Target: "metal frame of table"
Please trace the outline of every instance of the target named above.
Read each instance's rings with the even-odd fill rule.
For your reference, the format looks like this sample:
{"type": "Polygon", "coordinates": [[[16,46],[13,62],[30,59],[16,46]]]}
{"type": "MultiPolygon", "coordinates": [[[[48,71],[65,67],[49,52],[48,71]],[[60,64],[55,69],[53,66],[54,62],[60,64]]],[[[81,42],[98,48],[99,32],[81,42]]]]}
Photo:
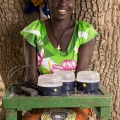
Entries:
{"type": "Polygon", "coordinates": [[[93,108],[98,118],[99,116],[100,120],[106,120],[110,119],[111,113],[111,107],[112,99],[110,95],[100,86],[99,92],[100,90],[101,95],[81,95],[75,94],[72,96],[38,96],[34,97],[24,96],[18,96],[14,95],[12,91],[11,90],[11,86],[9,86],[3,98],[2,99],[2,103],[4,110],[5,108],[6,114],[6,120],[22,120],[22,111],[34,109],[32,108],[77,108],[93,108]]]}

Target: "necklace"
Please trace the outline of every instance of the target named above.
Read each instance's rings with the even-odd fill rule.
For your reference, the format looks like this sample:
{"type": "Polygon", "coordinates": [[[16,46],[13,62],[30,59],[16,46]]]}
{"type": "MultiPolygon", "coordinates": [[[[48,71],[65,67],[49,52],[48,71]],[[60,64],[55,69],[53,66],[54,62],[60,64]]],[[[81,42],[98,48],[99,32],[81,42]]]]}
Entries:
{"type": "Polygon", "coordinates": [[[51,26],[51,24],[49,24],[51,31],[53,36],[57,42],[57,48],[56,48],[59,52],[61,50],[60,41],[65,32],[69,26],[71,22],[71,18],[70,21],[67,26],[64,30],[59,39],[57,39],[55,35],[51,26]]]}

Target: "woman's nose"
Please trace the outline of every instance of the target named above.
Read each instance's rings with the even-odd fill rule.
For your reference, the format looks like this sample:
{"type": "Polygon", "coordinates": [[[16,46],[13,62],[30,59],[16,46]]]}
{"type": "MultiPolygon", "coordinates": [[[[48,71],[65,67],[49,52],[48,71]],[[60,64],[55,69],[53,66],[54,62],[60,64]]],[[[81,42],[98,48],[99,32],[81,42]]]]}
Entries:
{"type": "Polygon", "coordinates": [[[64,5],[66,4],[66,0],[59,0],[59,4],[64,5]]]}

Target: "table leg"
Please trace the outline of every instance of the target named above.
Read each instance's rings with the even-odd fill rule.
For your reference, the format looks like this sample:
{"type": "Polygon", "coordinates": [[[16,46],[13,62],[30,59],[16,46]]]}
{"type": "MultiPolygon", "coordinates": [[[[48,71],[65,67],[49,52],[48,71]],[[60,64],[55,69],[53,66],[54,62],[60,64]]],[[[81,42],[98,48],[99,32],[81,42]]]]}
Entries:
{"type": "Polygon", "coordinates": [[[6,110],[6,120],[17,120],[17,111],[9,109],[10,110],[6,110]]]}
{"type": "Polygon", "coordinates": [[[110,107],[101,107],[100,110],[100,120],[109,120],[111,115],[110,107]]]}
{"type": "Polygon", "coordinates": [[[22,120],[22,111],[17,111],[17,120],[22,120]]]}

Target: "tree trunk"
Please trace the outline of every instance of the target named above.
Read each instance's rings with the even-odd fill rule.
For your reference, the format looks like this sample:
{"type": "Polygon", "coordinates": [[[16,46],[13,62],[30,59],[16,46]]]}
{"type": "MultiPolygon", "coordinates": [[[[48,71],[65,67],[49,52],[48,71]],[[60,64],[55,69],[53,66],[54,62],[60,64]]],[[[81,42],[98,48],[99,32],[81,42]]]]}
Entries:
{"type": "MultiPolygon", "coordinates": [[[[97,30],[99,34],[97,38],[96,39],[96,44],[94,52],[89,69],[90,70],[94,70],[100,73],[101,81],[101,83],[104,87],[112,96],[113,97],[112,112],[111,120],[119,120],[120,118],[120,1],[118,0],[76,0],[75,15],[74,13],[73,18],[86,21],[93,25],[96,30],[97,30]]],[[[10,70],[16,66],[23,65],[25,65],[23,51],[23,42],[22,37],[19,33],[25,26],[34,20],[39,18],[38,13],[36,12],[27,15],[23,13],[27,0],[17,0],[19,1],[13,0],[0,0],[0,54],[0,74],[2,77],[3,82],[6,83],[6,80],[9,80],[8,84],[19,81],[24,80],[25,73],[25,69],[22,69],[18,71],[16,71],[18,69],[14,69],[10,74],[14,72],[15,71],[17,72],[13,75],[8,79],[7,76],[10,70]]]]}
{"type": "Polygon", "coordinates": [[[10,79],[7,76],[9,71],[16,66],[23,65],[25,65],[24,57],[23,52],[23,39],[21,35],[20,36],[20,31],[28,24],[34,20],[39,18],[37,17],[39,16],[37,12],[35,12],[31,14],[25,14],[23,13],[26,3],[27,0],[26,1],[20,0],[19,1],[13,0],[8,1],[6,0],[2,0],[2,2],[0,2],[0,13],[1,17],[0,22],[0,38],[1,36],[0,45],[0,54],[1,58],[0,63],[0,75],[1,75],[4,82],[6,83],[6,79],[8,82],[8,84],[19,81],[24,80],[25,69],[24,71],[23,67],[21,70],[17,71],[18,68],[11,71],[10,76],[15,70],[16,72],[15,75],[11,76],[10,79]]]}
{"type": "Polygon", "coordinates": [[[76,11],[75,18],[79,20],[84,20],[92,24],[99,34],[97,38],[96,39],[96,44],[93,56],[91,62],[90,67],[89,65],[89,70],[94,70],[100,73],[101,81],[101,83],[104,87],[111,95],[113,99],[112,110],[112,115],[111,120],[120,120],[120,1],[118,0],[76,0],[76,11]]]}

